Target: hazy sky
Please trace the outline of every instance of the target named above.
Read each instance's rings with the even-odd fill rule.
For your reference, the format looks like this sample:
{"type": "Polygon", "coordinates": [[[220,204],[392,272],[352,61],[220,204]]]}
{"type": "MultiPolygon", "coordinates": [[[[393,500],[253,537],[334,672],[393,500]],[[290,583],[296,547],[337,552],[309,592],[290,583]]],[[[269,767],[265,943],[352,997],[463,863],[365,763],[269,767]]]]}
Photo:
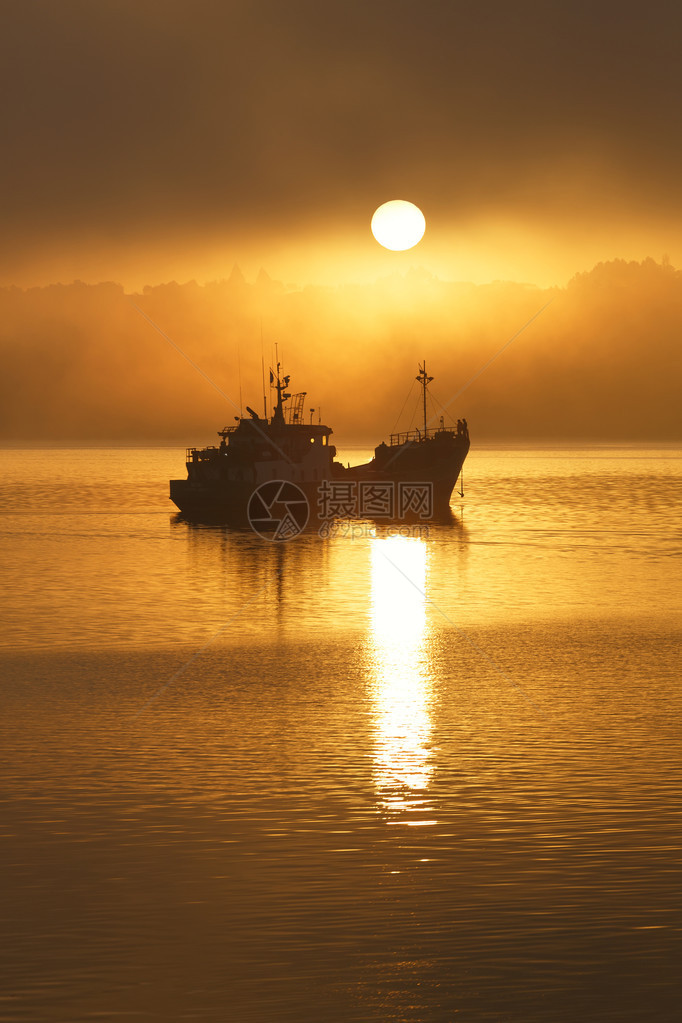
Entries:
{"type": "Polygon", "coordinates": [[[215,442],[216,432],[247,404],[261,411],[263,369],[281,356],[295,392],[308,391],[306,408],[320,409],[341,447],[355,441],[372,445],[419,422],[417,362],[426,357],[436,404],[428,407],[429,414],[468,418],[475,441],[681,441],[679,395],[682,388],[682,272],[649,259],[643,263],[612,262],[575,276],[566,288],[541,289],[517,283],[479,285],[445,282],[417,271],[373,283],[287,289],[273,281],[169,284],[149,288],[133,298],[119,285],[54,285],[36,289],[0,288],[0,441],[171,441],[180,445],[215,442]]]}
{"type": "Polygon", "coordinates": [[[283,280],[339,282],[417,263],[452,280],[522,279],[543,285],[561,282],[601,260],[667,256],[682,267],[682,198],[680,98],[682,94],[682,6],[677,2],[533,2],[434,0],[61,0],[4,1],[1,7],[3,161],[0,165],[3,220],[0,283],[25,285],[60,280],[116,280],[131,288],[168,279],[225,277],[236,260],[253,277],[261,265],[283,280]],[[426,214],[427,234],[415,252],[399,257],[380,250],[368,231],[375,206],[395,197],[412,199],[426,214]]]}

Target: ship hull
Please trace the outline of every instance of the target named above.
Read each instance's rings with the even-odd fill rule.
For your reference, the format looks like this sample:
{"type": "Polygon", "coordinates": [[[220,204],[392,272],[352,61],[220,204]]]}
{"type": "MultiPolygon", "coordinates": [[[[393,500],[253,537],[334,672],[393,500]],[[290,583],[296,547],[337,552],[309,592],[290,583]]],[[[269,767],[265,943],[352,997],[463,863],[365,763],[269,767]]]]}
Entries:
{"type": "Polygon", "coordinates": [[[170,498],[184,516],[191,519],[221,522],[248,527],[247,511],[249,499],[253,490],[253,485],[244,485],[233,482],[222,484],[216,481],[203,484],[188,480],[170,480],[170,498]]]}
{"type": "MultiPolygon", "coordinates": [[[[297,479],[286,481],[304,495],[307,506],[306,525],[342,518],[366,518],[390,521],[440,520],[448,513],[452,493],[469,449],[468,438],[454,438],[452,442],[430,440],[421,444],[406,444],[395,447],[381,446],[370,463],[346,468],[335,461],[331,477],[320,480],[297,479]],[[411,503],[409,499],[421,487],[423,500],[411,503]]],[[[253,481],[203,479],[170,480],[170,497],[185,518],[242,528],[254,527],[254,508],[252,499],[257,487],[253,481]]],[[[300,507],[295,511],[300,519],[304,514],[300,507]]],[[[264,531],[256,524],[257,532],[264,531]]]]}
{"type": "Polygon", "coordinates": [[[344,470],[345,477],[362,481],[392,482],[396,487],[425,483],[431,488],[433,509],[436,514],[440,514],[449,507],[451,496],[460,474],[470,446],[468,436],[442,433],[419,443],[408,442],[393,446],[380,445],[376,450],[375,457],[371,462],[344,470]]]}
{"type": "MultiPolygon", "coordinates": [[[[189,480],[170,480],[170,498],[184,517],[193,521],[227,525],[237,528],[256,528],[259,532],[268,530],[259,528],[258,510],[254,510],[252,499],[257,486],[251,482],[223,481],[198,482],[189,480]]],[[[307,521],[315,516],[315,512],[319,485],[317,481],[297,481],[292,485],[304,494],[308,510],[298,516],[307,521]]]]}

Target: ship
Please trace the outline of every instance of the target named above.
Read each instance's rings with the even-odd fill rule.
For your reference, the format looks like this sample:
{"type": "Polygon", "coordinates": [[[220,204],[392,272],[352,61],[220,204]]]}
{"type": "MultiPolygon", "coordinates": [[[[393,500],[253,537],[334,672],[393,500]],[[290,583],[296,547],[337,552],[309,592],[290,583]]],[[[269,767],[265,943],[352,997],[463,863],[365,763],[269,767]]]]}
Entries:
{"type": "Polygon", "coordinates": [[[446,427],[442,416],[436,428],[430,427],[427,417],[427,389],[433,378],[427,375],[425,360],[416,379],[422,388],[422,426],[391,436],[376,447],[371,461],[350,467],[337,460],[330,426],[313,422],[314,408],[307,422],[304,407],[307,392],[289,393],[290,376],[282,375],[280,362],[270,374],[270,384],[277,397],[270,417],[265,399],[263,417],[246,405],[247,416],[235,416],[235,424],[219,430],[220,444],[186,449],[187,478],[170,480],[170,498],[185,518],[200,522],[215,523],[247,528],[285,540],[311,524],[342,518],[405,521],[438,519],[449,512],[451,497],[470,447],[467,420],[458,420],[455,428],[446,427]]]}

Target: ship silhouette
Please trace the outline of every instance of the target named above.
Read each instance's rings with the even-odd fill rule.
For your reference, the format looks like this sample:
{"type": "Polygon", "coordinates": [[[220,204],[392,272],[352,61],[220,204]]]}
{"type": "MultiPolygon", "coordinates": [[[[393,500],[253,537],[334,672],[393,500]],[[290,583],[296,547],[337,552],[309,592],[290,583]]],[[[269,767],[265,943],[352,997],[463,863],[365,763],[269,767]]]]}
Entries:
{"type": "Polygon", "coordinates": [[[236,423],[219,431],[220,445],[186,449],[187,478],[170,480],[170,498],[185,517],[198,521],[218,522],[243,528],[251,524],[260,533],[268,524],[293,536],[311,520],[351,517],[397,520],[438,518],[449,512],[450,499],[470,446],[467,420],[458,420],[456,429],[445,427],[442,416],[437,429],[428,426],[426,408],[427,387],[433,378],[427,375],[425,361],[416,378],[422,389],[423,421],[421,427],[392,435],[377,446],[369,463],[346,467],[336,460],[336,448],[330,441],[333,430],[322,422],[305,422],[304,403],[306,392],[289,393],[290,376],[282,376],[280,363],[270,374],[271,385],[278,395],[271,417],[261,416],[247,405],[248,416],[235,417],[236,423]]]}

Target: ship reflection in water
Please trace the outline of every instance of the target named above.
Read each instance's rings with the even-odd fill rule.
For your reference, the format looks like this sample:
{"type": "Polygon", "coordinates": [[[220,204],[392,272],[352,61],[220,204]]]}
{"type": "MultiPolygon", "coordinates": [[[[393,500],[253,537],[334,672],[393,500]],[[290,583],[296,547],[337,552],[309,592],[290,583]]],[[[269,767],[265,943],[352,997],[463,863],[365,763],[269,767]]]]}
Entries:
{"type": "Polygon", "coordinates": [[[393,535],[388,538],[374,538],[371,542],[371,578],[370,693],[375,725],[374,779],[380,808],[390,813],[425,810],[433,767],[431,746],[433,686],[427,646],[428,634],[426,607],[427,547],[423,539],[393,535]]]}

